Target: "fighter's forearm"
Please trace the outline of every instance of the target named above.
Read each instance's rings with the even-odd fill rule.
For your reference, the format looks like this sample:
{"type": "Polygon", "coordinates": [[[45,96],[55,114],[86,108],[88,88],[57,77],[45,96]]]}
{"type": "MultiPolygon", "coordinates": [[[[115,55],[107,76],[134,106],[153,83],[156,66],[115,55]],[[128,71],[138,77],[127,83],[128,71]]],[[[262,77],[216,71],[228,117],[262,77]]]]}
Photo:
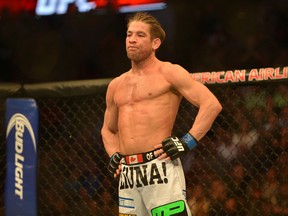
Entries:
{"type": "Polygon", "coordinates": [[[119,152],[120,151],[119,146],[119,141],[118,136],[117,134],[110,131],[106,129],[102,129],[101,134],[102,134],[102,138],[104,146],[104,147],[106,151],[110,158],[115,152],[119,152]]]}
{"type": "Polygon", "coordinates": [[[206,107],[202,107],[200,108],[193,125],[189,132],[191,134],[195,137],[195,139],[199,141],[201,139],[204,137],[211,127],[214,121],[222,109],[222,106],[218,103],[213,103],[206,107]]]}

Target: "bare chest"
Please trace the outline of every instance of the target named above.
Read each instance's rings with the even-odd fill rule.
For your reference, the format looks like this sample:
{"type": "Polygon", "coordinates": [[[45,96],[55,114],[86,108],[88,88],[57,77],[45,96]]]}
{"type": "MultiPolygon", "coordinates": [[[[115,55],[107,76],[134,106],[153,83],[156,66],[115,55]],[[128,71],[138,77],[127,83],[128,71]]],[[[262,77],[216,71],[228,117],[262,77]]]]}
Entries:
{"type": "Polygon", "coordinates": [[[160,97],[163,96],[168,93],[170,89],[170,85],[162,78],[158,76],[152,77],[153,76],[150,76],[146,77],[127,78],[118,86],[114,99],[115,101],[118,106],[135,103],[142,101],[149,100],[155,100],[160,97]]]}

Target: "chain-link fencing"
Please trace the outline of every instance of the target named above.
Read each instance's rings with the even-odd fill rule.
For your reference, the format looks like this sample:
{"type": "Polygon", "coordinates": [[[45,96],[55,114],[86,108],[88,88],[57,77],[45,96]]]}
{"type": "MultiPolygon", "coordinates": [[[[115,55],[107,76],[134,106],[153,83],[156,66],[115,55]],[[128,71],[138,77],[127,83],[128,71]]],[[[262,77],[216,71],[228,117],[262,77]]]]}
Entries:
{"type": "MultiPolygon", "coordinates": [[[[258,82],[243,82],[207,85],[210,90],[216,95],[223,107],[223,110],[208,133],[200,142],[198,147],[181,158],[186,176],[188,202],[193,215],[280,215],[288,211],[288,170],[287,166],[288,162],[287,144],[288,138],[288,91],[287,77],[276,82],[272,81],[258,82]]],[[[0,123],[1,129],[0,134],[1,146],[0,163],[2,168],[0,172],[1,208],[4,213],[5,164],[6,160],[4,106],[6,97],[32,97],[36,99],[39,109],[38,182],[38,215],[50,215],[101,216],[118,215],[117,181],[108,175],[106,168],[109,159],[103,147],[100,131],[102,126],[105,107],[105,94],[109,79],[105,81],[87,81],[32,85],[23,86],[17,91],[2,90],[0,110],[3,119],[0,123]]],[[[188,131],[198,110],[183,99],[173,132],[180,136],[188,131]]]]}

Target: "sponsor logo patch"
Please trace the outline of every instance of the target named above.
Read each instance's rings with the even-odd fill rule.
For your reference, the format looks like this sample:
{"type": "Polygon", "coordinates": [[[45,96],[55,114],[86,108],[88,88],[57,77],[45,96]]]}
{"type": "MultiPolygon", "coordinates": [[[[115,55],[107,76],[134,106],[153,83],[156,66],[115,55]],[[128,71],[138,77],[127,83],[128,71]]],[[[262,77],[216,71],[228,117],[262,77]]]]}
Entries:
{"type": "Polygon", "coordinates": [[[187,216],[187,212],[185,204],[186,203],[182,200],[178,200],[180,201],[177,201],[160,206],[155,208],[151,210],[152,216],[160,216],[167,215],[187,216]]]}
{"type": "Polygon", "coordinates": [[[124,208],[135,209],[135,207],[134,200],[130,198],[120,197],[119,198],[119,206],[124,208]]]}

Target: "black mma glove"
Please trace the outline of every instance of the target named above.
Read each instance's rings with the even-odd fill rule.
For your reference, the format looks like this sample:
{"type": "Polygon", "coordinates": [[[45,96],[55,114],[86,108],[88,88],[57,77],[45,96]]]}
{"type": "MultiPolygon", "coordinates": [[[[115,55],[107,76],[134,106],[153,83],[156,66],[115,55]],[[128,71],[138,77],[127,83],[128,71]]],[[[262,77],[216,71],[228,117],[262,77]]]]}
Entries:
{"type": "Polygon", "coordinates": [[[197,141],[190,133],[186,133],[182,138],[175,137],[177,136],[172,136],[168,137],[162,141],[163,150],[167,155],[169,157],[173,160],[178,158],[187,152],[194,148],[198,145],[197,141]]]}
{"type": "Polygon", "coordinates": [[[114,176],[114,173],[115,175],[117,168],[118,170],[118,165],[119,165],[121,160],[123,157],[123,155],[121,153],[117,152],[115,152],[110,158],[110,160],[108,166],[108,170],[111,175],[114,176]]]}

